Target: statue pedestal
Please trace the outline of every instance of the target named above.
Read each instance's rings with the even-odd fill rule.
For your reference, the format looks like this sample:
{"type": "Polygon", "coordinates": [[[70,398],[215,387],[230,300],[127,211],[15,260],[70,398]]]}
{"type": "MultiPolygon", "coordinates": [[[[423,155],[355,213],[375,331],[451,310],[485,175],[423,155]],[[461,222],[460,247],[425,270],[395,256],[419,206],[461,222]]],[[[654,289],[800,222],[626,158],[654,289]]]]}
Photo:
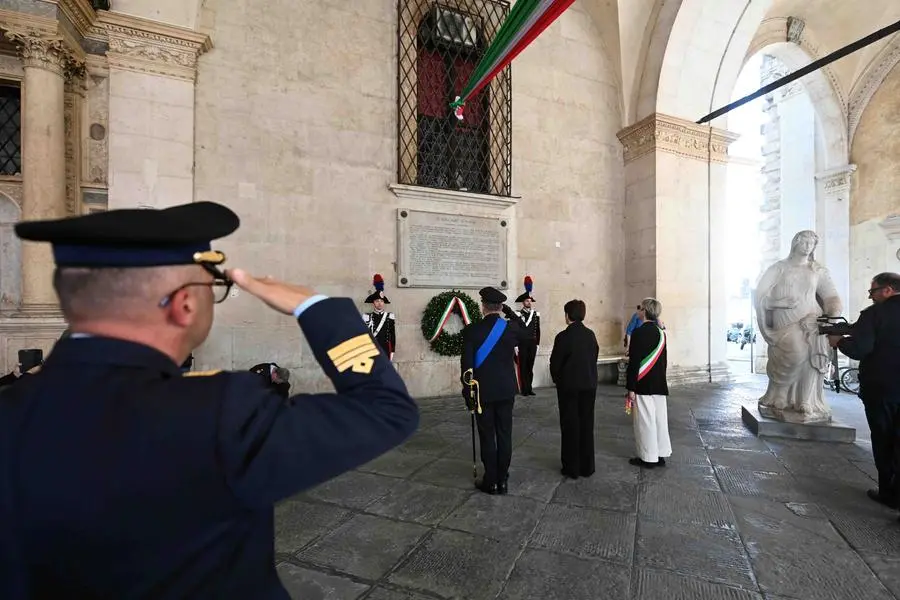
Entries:
{"type": "Polygon", "coordinates": [[[855,443],[856,435],[856,429],[833,420],[826,423],[794,423],[784,422],[762,416],[759,411],[757,405],[755,403],[742,405],[742,420],[751,432],[760,437],[773,437],[824,442],[855,443]]]}

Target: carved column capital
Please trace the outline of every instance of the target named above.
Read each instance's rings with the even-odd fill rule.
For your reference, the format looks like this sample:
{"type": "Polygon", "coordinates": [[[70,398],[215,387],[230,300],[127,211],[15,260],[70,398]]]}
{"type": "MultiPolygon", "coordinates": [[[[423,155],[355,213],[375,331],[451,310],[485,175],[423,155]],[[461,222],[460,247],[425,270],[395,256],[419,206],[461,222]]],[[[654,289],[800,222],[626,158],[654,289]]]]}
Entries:
{"type": "Polygon", "coordinates": [[[70,52],[61,36],[43,31],[36,28],[5,26],[3,28],[6,37],[15,44],[22,59],[25,67],[40,68],[63,76],[67,64],[71,58],[70,52]]]}
{"type": "Polygon", "coordinates": [[[626,164],[650,152],[659,151],[697,160],[728,163],[728,148],[739,136],[734,133],[666,115],[656,113],[621,131],[617,135],[624,148],[624,156],[626,164]]]}
{"type": "Polygon", "coordinates": [[[208,35],[199,33],[193,30],[164,24],[114,12],[99,14],[99,25],[105,32],[108,38],[109,48],[107,55],[110,67],[171,77],[189,81],[195,81],[198,57],[211,48],[211,41],[208,35]]]}
{"type": "Polygon", "coordinates": [[[822,172],[815,176],[816,180],[822,183],[824,192],[828,195],[836,196],[846,194],[850,189],[852,181],[852,175],[857,169],[857,165],[853,164],[849,164],[844,166],[839,167],[822,172]]]}

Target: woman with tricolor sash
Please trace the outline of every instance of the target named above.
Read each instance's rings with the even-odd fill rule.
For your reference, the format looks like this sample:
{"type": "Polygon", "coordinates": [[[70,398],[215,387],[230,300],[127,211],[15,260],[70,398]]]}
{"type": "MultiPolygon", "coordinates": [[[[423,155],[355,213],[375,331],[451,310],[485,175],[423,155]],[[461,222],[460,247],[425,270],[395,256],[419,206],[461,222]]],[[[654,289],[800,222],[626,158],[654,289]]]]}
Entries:
{"type": "Polygon", "coordinates": [[[665,465],[665,458],[671,456],[672,451],[668,428],[667,409],[668,386],[666,378],[667,356],[667,334],[659,319],[662,307],[658,299],[648,298],[641,302],[638,313],[644,324],[633,331],[628,355],[626,411],[632,413],[637,451],[637,456],[629,461],[632,465],[648,468],[665,465]]]}

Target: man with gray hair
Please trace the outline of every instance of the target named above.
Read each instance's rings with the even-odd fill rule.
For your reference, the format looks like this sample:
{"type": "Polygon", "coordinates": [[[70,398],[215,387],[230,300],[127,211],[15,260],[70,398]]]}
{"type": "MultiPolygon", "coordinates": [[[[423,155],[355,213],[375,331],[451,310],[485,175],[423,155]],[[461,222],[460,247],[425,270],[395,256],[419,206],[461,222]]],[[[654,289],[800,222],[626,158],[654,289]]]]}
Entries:
{"type": "Polygon", "coordinates": [[[900,371],[900,274],[885,272],[873,277],[868,293],[873,305],[862,311],[849,336],[829,336],[830,344],[852,359],[859,361],[859,395],[863,403],[871,434],[873,454],[880,484],[877,490],[867,490],[868,498],[896,509],[900,503],[900,381],[897,376],[900,371]]]}

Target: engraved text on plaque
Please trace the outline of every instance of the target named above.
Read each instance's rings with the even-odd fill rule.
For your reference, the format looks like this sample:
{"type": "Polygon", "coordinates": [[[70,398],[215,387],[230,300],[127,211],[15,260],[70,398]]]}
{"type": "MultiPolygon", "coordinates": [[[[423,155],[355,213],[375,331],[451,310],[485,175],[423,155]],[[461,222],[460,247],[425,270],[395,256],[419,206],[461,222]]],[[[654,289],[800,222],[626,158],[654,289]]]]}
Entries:
{"type": "Polygon", "coordinates": [[[506,219],[479,217],[400,209],[398,213],[399,252],[398,285],[402,287],[455,288],[477,289],[488,285],[502,289],[507,287],[507,240],[508,224],[506,219]]]}

